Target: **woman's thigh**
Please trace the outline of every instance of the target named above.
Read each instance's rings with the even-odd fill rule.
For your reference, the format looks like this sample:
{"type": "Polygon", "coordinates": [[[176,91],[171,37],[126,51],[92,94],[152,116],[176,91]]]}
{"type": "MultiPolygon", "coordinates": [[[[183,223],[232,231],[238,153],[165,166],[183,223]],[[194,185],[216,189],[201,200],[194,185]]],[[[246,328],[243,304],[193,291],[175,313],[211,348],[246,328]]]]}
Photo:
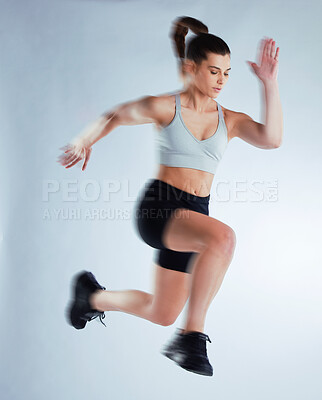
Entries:
{"type": "Polygon", "coordinates": [[[175,322],[178,316],[181,312],[189,296],[190,291],[191,275],[180,271],[177,271],[164,268],[157,264],[155,264],[154,275],[154,283],[152,307],[152,312],[157,323],[164,325],[170,325],[175,322]]]}
{"type": "Polygon", "coordinates": [[[220,221],[210,216],[188,209],[182,208],[178,208],[174,214],[168,220],[163,231],[162,240],[166,247],[175,251],[190,252],[199,252],[207,246],[213,244],[230,247],[234,246],[235,240],[235,234],[232,228],[220,221]]]}

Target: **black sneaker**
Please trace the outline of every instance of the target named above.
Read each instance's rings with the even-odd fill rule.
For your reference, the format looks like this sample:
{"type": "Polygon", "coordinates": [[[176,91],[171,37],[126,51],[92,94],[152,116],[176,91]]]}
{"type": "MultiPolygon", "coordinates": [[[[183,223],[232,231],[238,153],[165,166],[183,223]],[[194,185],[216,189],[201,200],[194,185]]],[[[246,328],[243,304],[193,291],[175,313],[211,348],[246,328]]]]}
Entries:
{"type": "Polygon", "coordinates": [[[67,309],[67,317],[72,326],[78,329],[83,329],[88,321],[90,321],[98,317],[103,325],[106,326],[102,320],[106,317],[103,311],[99,311],[91,308],[89,301],[89,296],[93,293],[98,290],[106,290],[106,288],[100,285],[96,280],[94,276],[91,272],[86,271],[82,271],[73,277],[73,291],[74,297],[70,303],[67,309]]]}
{"type": "Polygon", "coordinates": [[[161,353],[178,364],[180,366],[188,371],[203,375],[209,376],[213,376],[213,369],[208,359],[206,347],[206,341],[211,342],[209,336],[201,332],[193,331],[182,333],[183,329],[177,328],[175,336],[161,351],[161,353]]]}
{"type": "Polygon", "coordinates": [[[176,333],[175,331],[174,335],[166,345],[162,348],[161,353],[167,357],[171,359],[172,359],[172,356],[175,352],[177,348],[177,344],[181,337],[180,334],[182,333],[183,329],[179,328],[176,328],[176,333]]]}

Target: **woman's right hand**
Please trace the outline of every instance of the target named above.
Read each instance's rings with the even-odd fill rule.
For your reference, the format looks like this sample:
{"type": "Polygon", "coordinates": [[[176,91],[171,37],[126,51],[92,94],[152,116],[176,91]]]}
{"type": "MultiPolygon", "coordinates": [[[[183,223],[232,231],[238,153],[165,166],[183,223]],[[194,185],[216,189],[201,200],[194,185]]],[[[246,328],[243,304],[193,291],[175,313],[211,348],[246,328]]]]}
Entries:
{"type": "Polygon", "coordinates": [[[70,143],[65,146],[59,149],[64,151],[64,153],[59,156],[58,162],[66,168],[69,168],[73,166],[83,159],[84,159],[84,164],[83,162],[82,170],[84,171],[86,167],[90,157],[92,150],[92,148],[83,145],[78,143],[70,143]]]}

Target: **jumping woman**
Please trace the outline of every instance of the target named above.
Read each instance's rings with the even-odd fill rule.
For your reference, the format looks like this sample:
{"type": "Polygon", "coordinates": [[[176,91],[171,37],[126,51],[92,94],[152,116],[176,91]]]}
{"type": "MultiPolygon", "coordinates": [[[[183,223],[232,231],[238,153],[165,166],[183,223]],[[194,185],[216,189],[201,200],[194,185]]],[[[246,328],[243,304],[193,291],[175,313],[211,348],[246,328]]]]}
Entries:
{"type": "Polygon", "coordinates": [[[180,62],[180,75],[184,83],[184,90],[159,96],[146,96],[132,102],[124,103],[103,114],[81,134],[61,149],[65,150],[58,161],[68,169],[83,159],[82,171],[86,168],[94,144],[119,126],[154,123],[158,131],[158,146],[160,157],[160,167],[157,177],[151,180],[138,198],[135,208],[135,226],[141,238],[155,249],[155,284],[154,293],[132,290],[112,291],[99,284],[91,272],[83,270],[73,277],[73,296],[67,308],[68,321],[77,329],[83,329],[87,322],[99,316],[101,323],[106,311],[120,311],[131,314],[163,326],[168,326],[174,323],[189,298],[185,322],[182,328],[177,328],[173,337],[162,350],[163,354],[188,371],[209,376],[213,375],[213,369],[207,356],[206,341],[212,342],[204,330],[207,311],[221,285],[226,272],[232,260],[236,241],[235,233],[231,227],[209,215],[209,205],[211,186],[219,163],[230,140],[236,136],[257,148],[272,149],[280,146],[283,132],[283,120],[277,78],[279,48],[275,49],[275,40],[263,38],[258,63],[247,62],[263,85],[265,110],[265,124],[258,123],[245,113],[232,111],[223,107],[215,100],[228,81],[230,67],[230,49],[222,39],[208,32],[207,26],[194,18],[183,16],[174,21],[171,33],[172,40],[180,62]],[[185,47],[185,38],[189,28],[194,34],[185,47]]]}

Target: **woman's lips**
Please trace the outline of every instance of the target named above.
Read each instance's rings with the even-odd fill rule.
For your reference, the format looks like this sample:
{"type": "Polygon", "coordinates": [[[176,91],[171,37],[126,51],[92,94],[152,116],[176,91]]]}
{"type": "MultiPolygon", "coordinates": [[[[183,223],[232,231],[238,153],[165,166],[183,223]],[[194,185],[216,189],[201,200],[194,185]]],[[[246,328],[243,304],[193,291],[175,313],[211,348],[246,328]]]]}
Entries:
{"type": "Polygon", "coordinates": [[[212,89],[218,92],[220,92],[221,89],[215,88],[212,89]]]}

